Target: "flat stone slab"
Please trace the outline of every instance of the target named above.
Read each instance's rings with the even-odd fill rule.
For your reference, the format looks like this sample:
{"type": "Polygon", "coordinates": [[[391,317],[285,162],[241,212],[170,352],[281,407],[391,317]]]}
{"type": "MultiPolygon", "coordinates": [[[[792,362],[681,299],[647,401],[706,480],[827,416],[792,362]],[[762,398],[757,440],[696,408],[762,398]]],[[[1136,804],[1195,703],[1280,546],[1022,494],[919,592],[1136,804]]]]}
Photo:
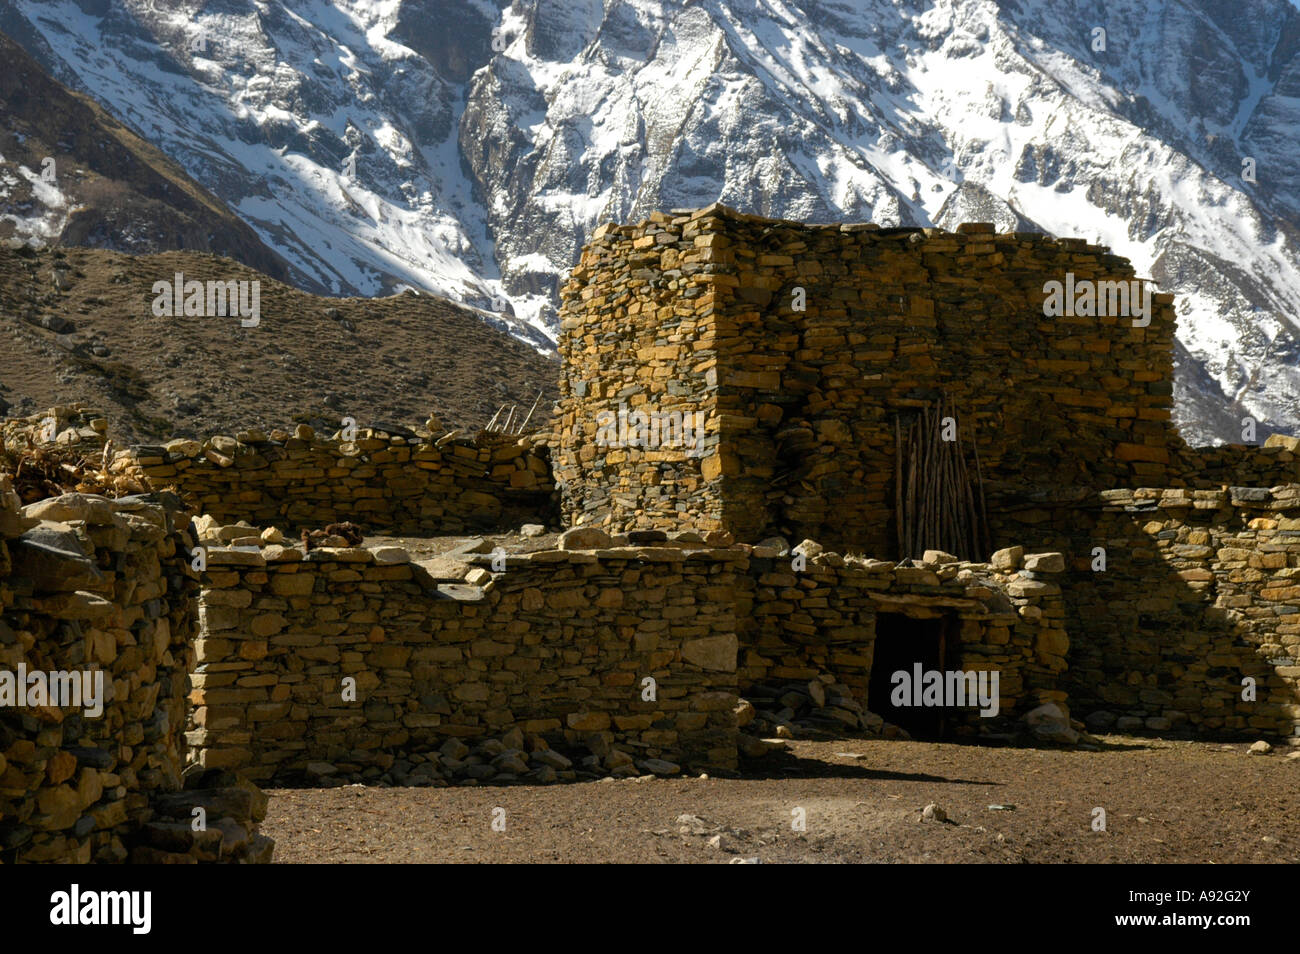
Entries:
{"type": "Polygon", "coordinates": [[[206,562],[208,566],[221,566],[225,565],[244,566],[266,566],[266,561],[260,550],[219,547],[209,547],[206,551],[206,562]]]}
{"type": "Polygon", "coordinates": [[[373,563],[374,559],[372,551],[363,547],[336,548],[332,547],[322,547],[313,549],[306,554],[305,560],[313,562],[373,563]]]}
{"type": "Polygon", "coordinates": [[[436,590],[439,594],[447,598],[463,602],[476,602],[482,600],[484,595],[482,590],[478,587],[461,583],[437,584],[436,590]]]}

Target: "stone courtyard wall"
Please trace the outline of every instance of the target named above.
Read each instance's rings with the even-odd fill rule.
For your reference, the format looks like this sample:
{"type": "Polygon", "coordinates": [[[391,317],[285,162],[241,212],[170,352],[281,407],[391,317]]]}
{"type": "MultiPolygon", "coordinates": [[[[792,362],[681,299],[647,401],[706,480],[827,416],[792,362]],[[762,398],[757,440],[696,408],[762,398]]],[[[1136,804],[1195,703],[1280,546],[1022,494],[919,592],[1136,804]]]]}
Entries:
{"type": "MultiPolygon", "coordinates": [[[[865,704],[877,612],[957,615],[961,622],[959,663],[965,671],[998,670],[1002,713],[1009,718],[1044,702],[1066,702],[1059,685],[1068,646],[1059,589],[1048,577],[1061,565],[1060,555],[1007,555],[999,567],[951,562],[912,567],[818,553],[799,571],[763,547],[706,545],[696,534],[642,534],[633,546],[592,529],[571,548],[508,556],[504,566],[483,555],[464,580],[438,581],[397,547],[333,549],[207,547],[190,740],[203,767],[238,769],[257,779],[378,778],[415,756],[434,763],[427,778],[453,783],[464,766],[442,747],[451,739],[478,744],[514,733],[513,751],[500,751],[474,778],[504,781],[541,777],[526,765],[524,746],[574,753],[622,751],[638,764],[654,758],[696,769],[736,768],[738,692],[765,683],[829,675],[865,704]]],[[[973,709],[957,717],[971,727],[979,721],[973,709]]]]}
{"type": "Polygon", "coordinates": [[[946,392],[958,409],[962,436],[977,446],[985,479],[1019,485],[1133,486],[1164,482],[1180,441],[1171,425],[1173,296],[1154,294],[1150,326],[1134,327],[1129,317],[1044,317],[1044,282],[1065,278],[1128,281],[1135,275],[1126,260],[1078,240],[1020,233],[997,235],[981,224],[943,230],[809,225],[754,217],[713,206],[681,215],[654,214],[642,224],[598,228],[562,293],[560,350],[563,358],[556,470],[566,519],[625,528],[636,526],[722,528],[749,542],[773,532],[886,556],[893,553],[895,426],[946,392]],[[599,439],[598,415],[620,409],[700,413],[705,435],[692,456],[681,447],[611,447],[599,439]],[[795,311],[797,289],[802,289],[807,309],[795,311]]]}
{"type": "Polygon", "coordinates": [[[206,513],[227,524],[245,520],[292,532],[304,527],[318,528],[334,522],[352,521],[370,532],[409,534],[459,533],[531,522],[545,524],[553,521],[553,484],[546,445],[534,437],[483,435],[474,438],[453,431],[437,436],[396,435],[370,429],[359,429],[354,440],[317,436],[311,428],[301,424],[294,433],[245,431],[235,437],[215,436],[203,441],[175,440],[159,446],[138,446],[122,452],[113,462],[114,471],[152,488],[174,488],[196,512],[206,513]]]}
{"type": "Polygon", "coordinates": [[[1083,500],[1005,513],[1003,534],[1064,551],[1070,566],[1063,584],[1072,639],[1065,685],[1077,716],[1090,718],[1094,727],[1232,737],[1293,734],[1300,723],[1300,483],[1267,488],[1112,490],[1083,500]],[[1243,681],[1248,676],[1256,681],[1256,699],[1243,699],[1243,681]],[[1097,547],[1104,549],[1104,570],[1099,568],[1097,547]]]}
{"type": "MultiPolygon", "coordinates": [[[[244,769],[254,779],[333,775],[374,778],[411,753],[433,753],[449,739],[480,740],[518,729],[535,747],[619,749],[640,760],[659,758],[691,767],[736,767],[735,615],[727,597],[735,585],[734,556],[727,551],[623,547],[580,552],[548,551],[510,557],[502,573],[475,568],[464,583],[439,583],[396,548],[242,550],[208,548],[190,738],[202,766],[244,769]],[[355,701],[344,699],[344,677],[355,679],[355,701]],[[654,699],[644,698],[647,677],[654,680],[654,699]]],[[[503,781],[516,773],[502,769],[481,775],[503,781]]]]}
{"type": "Polygon", "coordinates": [[[187,679],[193,661],[199,580],[190,570],[188,522],[174,496],[108,498],[70,493],[21,507],[6,477],[0,477],[0,673],[102,673],[104,697],[101,714],[82,706],[26,706],[5,698],[0,706],[0,862],[105,862],[175,860],[269,860],[272,842],[256,834],[263,796],[232,785],[203,792],[183,791],[187,679]],[[191,830],[191,806],[199,804],[211,809],[211,829],[201,834],[191,830]]]}

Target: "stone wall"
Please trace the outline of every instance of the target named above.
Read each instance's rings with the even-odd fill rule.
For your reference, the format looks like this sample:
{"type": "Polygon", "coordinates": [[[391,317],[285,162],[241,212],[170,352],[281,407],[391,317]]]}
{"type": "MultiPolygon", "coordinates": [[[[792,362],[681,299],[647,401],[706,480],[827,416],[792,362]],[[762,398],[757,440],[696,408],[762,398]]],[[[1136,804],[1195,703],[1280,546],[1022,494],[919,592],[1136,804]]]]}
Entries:
{"type": "Polygon", "coordinates": [[[1246,445],[1226,445],[1211,447],[1182,449],[1176,460],[1175,480],[1170,480],[1169,487],[1187,486],[1199,489],[1217,489],[1228,486],[1268,487],[1300,482],[1300,438],[1276,434],[1268,437],[1262,446],[1246,445]]]}
{"type": "MultiPolygon", "coordinates": [[[[586,750],[607,762],[616,749],[642,763],[656,759],[693,767],[735,768],[735,624],[729,595],[736,576],[729,551],[623,547],[582,552],[548,551],[509,557],[502,573],[476,567],[463,582],[438,582],[397,548],[299,549],[270,546],[260,550],[208,547],[190,741],[204,767],[240,768],[256,779],[378,778],[417,756],[438,783],[460,776],[467,753],[442,747],[450,740],[480,740],[520,732],[508,749],[586,750]],[[343,678],[355,679],[355,697],[345,700],[343,678]],[[654,699],[643,698],[647,676],[655,681],[654,699]]],[[[471,774],[474,779],[538,778],[527,765],[527,752],[497,750],[492,764],[471,774]]]]}
{"type": "Polygon", "coordinates": [[[745,216],[715,205],[692,213],[653,216],[641,224],[597,229],[563,290],[560,352],[565,360],[559,405],[556,471],[568,520],[630,526],[725,528],[746,541],[772,533],[893,554],[895,419],[906,420],[945,392],[959,409],[961,434],[977,446],[985,478],[1018,486],[1077,485],[1098,488],[1163,482],[1179,439],[1171,425],[1173,296],[1154,294],[1150,326],[1136,328],[1129,317],[1044,317],[1044,283],[1065,278],[1128,281],[1135,275],[1126,260],[1078,240],[1028,234],[995,235],[988,226],[967,225],[954,234],[932,229],[881,229],[871,225],[812,226],[745,216]],[[599,441],[598,415],[622,405],[630,409],[700,411],[706,431],[693,456],[681,448],[611,447],[599,441]]]}
{"type": "Polygon", "coordinates": [[[189,569],[187,520],[171,495],[116,499],[70,493],[21,507],[6,477],[0,477],[0,679],[35,673],[100,673],[103,683],[102,713],[83,704],[59,708],[56,698],[0,699],[0,862],[72,862],[142,860],[266,860],[272,844],[255,833],[253,792],[242,792],[247,818],[243,827],[220,808],[241,797],[218,791],[182,792],[187,681],[197,629],[197,577],[189,569]],[[201,835],[192,831],[191,805],[212,804],[211,830],[201,835]]]}
{"type": "Polygon", "coordinates": [[[1087,716],[1093,727],[1230,737],[1294,734],[1300,714],[1300,484],[1269,488],[1113,490],[1083,500],[1006,513],[1004,533],[1067,552],[1070,565],[1064,588],[1072,638],[1066,686],[1076,715],[1087,716]],[[1242,699],[1245,677],[1256,679],[1256,700],[1242,699]]]}
{"type": "MultiPolygon", "coordinates": [[[[928,554],[933,562],[908,565],[821,552],[807,561],[804,570],[793,570],[790,556],[775,557],[767,548],[754,548],[737,611],[741,648],[739,678],[741,688],[793,680],[805,682],[825,672],[850,689],[863,708],[871,704],[867,690],[873,659],[877,613],[895,613],[914,619],[955,618],[954,653],[949,654],[950,669],[999,672],[1000,714],[1011,719],[1047,701],[1065,706],[1066,695],[1061,686],[1069,646],[1062,593],[1054,578],[1065,566],[1061,554],[1029,554],[1017,547],[998,552],[995,564],[959,562],[947,554],[928,554]]],[[[987,723],[972,708],[952,715],[965,732],[987,723]]]]}
{"type": "Polygon", "coordinates": [[[643,227],[602,226],[596,230],[561,293],[561,330],[557,345],[563,361],[557,419],[556,477],[567,524],[603,523],[617,529],[645,526],[678,529],[683,519],[700,531],[723,528],[722,500],[718,492],[720,420],[718,412],[719,304],[726,293],[716,281],[718,255],[709,243],[723,240],[711,234],[721,220],[656,214],[643,227]],[[701,416],[703,434],[693,435],[694,447],[616,447],[597,444],[598,414],[618,411],[701,416]]]}
{"type": "Polygon", "coordinates": [[[101,452],[107,440],[109,423],[100,410],[83,403],[76,403],[68,405],[58,405],[31,416],[0,419],[0,437],[8,446],[17,447],[33,444],[48,444],[74,448],[88,456],[101,452]]]}
{"type": "Polygon", "coordinates": [[[246,431],[234,437],[214,436],[202,442],[178,439],[161,446],[134,447],[118,455],[112,469],[128,477],[144,478],[148,486],[175,488],[194,509],[229,524],[241,519],[290,531],[351,520],[371,532],[411,534],[456,533],[526,522],[547,523],[551,520],[553,488],[547,449],[536,437],[481,435],[476,438],[452,431],[434,436],[360,429],[352,441],[318,437],[310,427],[301,424],[293,433],[246,431]]]}
{"type": "MultiPolygon", "coordinates": [[[[1064,567],[1060,555],[1007,551],[998,566],[966,564],[936,553],[934,565],[903,566],[818,552],[797,572],[773,550],[650,530],[612,538],[595,528],[569,531],[559,549],[507,556],[504,565],[483,554],[465,579],[437,580],[399,548],[232,547],[216,545],[217,527],[206,553],[190,741],[203,767],[239,769],[256,779],[404,781],[417,765],[426,784],[553,779],[555,764],[580,765],[574,772],[669,763],[717,771],[736,767],[738,690],[784,680],[828,676],[865,705],[876,613],[951,614],[960,621],[960,668],[999,671],[1001,712],[1009,718],[1044,702],[1065,702],[1058,685],[1068,649],[1059,587],[1042,577],[1064,567]],[[557,752],[539,765],[534,753],[557,752]]],[[[959,715],[969,728],[978,721],[973,710],[959,715]]]]}

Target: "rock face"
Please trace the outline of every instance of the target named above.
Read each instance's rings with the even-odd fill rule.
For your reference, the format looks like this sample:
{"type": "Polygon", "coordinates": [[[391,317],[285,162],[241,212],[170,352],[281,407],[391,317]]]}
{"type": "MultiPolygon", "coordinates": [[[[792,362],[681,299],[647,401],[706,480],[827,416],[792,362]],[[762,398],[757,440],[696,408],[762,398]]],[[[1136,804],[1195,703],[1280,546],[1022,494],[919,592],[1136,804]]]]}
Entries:
{"type": "Polygon", "coordinates": [[[1184,296],[1179,325],[1177,415],[1191,441],[1239,440],[1242,412],[1284,429],[1300,426],[1293,303],[1297,298],[1300,159],[1294,150],[1297,10],[1285,1],[1115,0],[1101,13],[1089,5],[955,4],[902,9],[884,0],[841,6],[797,0],[776,11],[739,0],[700,5],[661,0],[520,0],[499,11],[464,0],[290,2],[270,9],[212,7],[182,19],[150,0],[122,0],[122,15],[52,18],[42,0],[5,0],[6,30],[54,75],[134,124],[143,112],[161,119],[143,126],[159,148],[239,214],[288,262],[297,284],[339,294],[376,294],[406,282],[484,308],[534,341],[556,331],[554,291],[599,223],[720,201],[757,213],[804,221],[873,221],[887,228],[993,221],[1001,231],[1041,230],[1111,245],[1140,271],[1184,296]],[[1108,31],[1109,48],[1094,49],[1093,28],[1108,31]],[[772,42],[798,23],[796,41],[772,42]]]}
{"type": "MultiPolygon", "coordinates": [[[[139,255],[180,248],[209,252],[238,260],[266,275],[285,280],[289,275],[283,258],[266,246],[251,227],[144,139],[50,77],[11,37],[0,34],[0,57],[8,66],[0,80],[0,113],[4,127],[21,133],[5,151],[4,165],[54,173],[53,181],[16,175],[4,198],[5,209],[26,205],[28,214],[9,223],[21,238],[38,237],[54,244],[95,246],[139,255]],[[52,167],[44,165],[47,157],[55,161],[52,167]]],[[[50,315],[46,326],[60,333],[74,330],[71,321],[50,315]]],[[[61,291],[66,279],[58,272],[51,278],[61,291]]]]}

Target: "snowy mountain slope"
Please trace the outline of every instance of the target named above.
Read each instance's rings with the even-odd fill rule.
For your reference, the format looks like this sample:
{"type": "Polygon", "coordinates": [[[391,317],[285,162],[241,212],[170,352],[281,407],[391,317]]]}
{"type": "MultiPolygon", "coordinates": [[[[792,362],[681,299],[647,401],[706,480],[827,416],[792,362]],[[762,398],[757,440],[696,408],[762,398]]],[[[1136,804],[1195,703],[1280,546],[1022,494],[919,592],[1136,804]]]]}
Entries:
{"type": "Polygon", "coordinates": [[[495,311],[533,341],[554,324],[554,290],[592,228],[604,221],[637,219],[654,209],[722,202],[749,211],[812,221],[853,220],[945,226],[976,219],[1101,241],[1179,295],[1177,417],[1192,442],[1239,439],[1238,420],[1248,413],[1271,428],[1300,432],[1300,150],[1300,14],[1283,0],[648,0],[517,0],[508,7],[485,0],[209,0],[0,0],[0,25],[59,78],[93,95],[219,195],[289,262],[300,285],[334,293],[377,294],[407,283],[495,311]],[[190,49],[205,29],[205,50],[190,49]]]}
{"type": "Polygon", "coordinates": [[[755,0],[563,4],[539,0],[511,8],[502,19],[515,38],[472,82],[460,142],[485,194],[507,288],[534,288],[562,274],[588,230],[603,219],[636,219],[653,208],[698,205],[716,198],[746,210],[808,220],[869,219],[885,224],[953,224],[972,219],[1084,238],[1110,246],[1179,297],[1181,368],[1176,397],[1185,434],[1194,442],[1241,439],[1239,420],[1245,413],[1284,431],[1300,426],[1300,267],[1296,229],[1300,184],[1293,136],[1300,127],[1300,58],[1295,56],[1300,17],[1281,0],[1245,3],[1054,0],[910,3],[755,0]],[[1254,158],[1255,183],[1241,179],[1246,156],[1254,158]],[[1094,49],[1094,28],[1105,29],[1105,49],[1094,49]],[[542,235],[542,260],[524,253],[542,235]]]}
{"type": "MultiPolygon", "coordinates": [[[[213,190],[288,261],[300,286],[329,294],[383,294],[410,284],[475,306],[488,307],[499,294],[483,221],[462,171],[456,145],[456,116],[467,67],[454,49],[440,56],[436,44],[420,53],[389,36],[453,37],[458,17],[475,15],[485,39],[492,7],[480,12],[475,4],[439,3],[433,15],[406,13],[426,7],[393,3],[181,3],[145,0],[123,3],[56,0],[0,6],[0,27],[22,41],[60,80],[91,94],[213,190]]],[[[518,334],[545,346],[545,335],[503,314],[518,334]]]]}
{"type": "Polygon", "coordinates": [[[70,92],[47,74],[22,48],[0,33],[0,59],[6,66],[0,73],[0,239],[105,248],[137,254],[177,249],[213,252],[241,262],[281,281],[288,276],[284,262],[217,198],[201,188],[159,150],[110,117],[94,100],[70,92]]]}

